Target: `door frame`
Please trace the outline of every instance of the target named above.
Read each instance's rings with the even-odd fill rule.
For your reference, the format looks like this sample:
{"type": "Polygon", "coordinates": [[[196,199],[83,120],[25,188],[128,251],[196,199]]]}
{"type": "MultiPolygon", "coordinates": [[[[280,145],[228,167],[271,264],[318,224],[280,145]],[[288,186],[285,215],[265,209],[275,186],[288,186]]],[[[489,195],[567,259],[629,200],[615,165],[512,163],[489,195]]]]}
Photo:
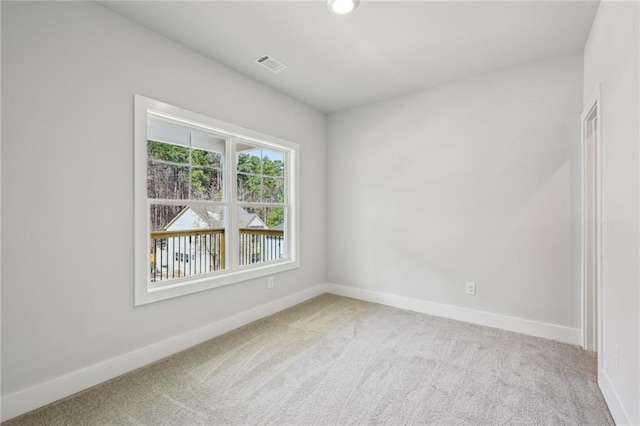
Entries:
{"type": "Polygon", "coordinates": [[[581,116],[581,167],[582,171],[581,188],[581,281],[582,297],[582,315],[583,347],[588,350],[598,352],[598,371],[601,371],[603,353],[602,348],[602,293],[604,232],[606,228],[606,221],[604,211],[603,156],[601,84],[599,84],[597,90],[589,99],[581,116]],[[586,236],[586,198],[587,184],[586,180],[587,142],[587,125],[594,117],[596,121],[594,156],[595,169],[594,190],[593,221],[595,225],[594,239],[595,251],[595,268],[594,279],[592,284],[593,288],[589,289],[586,274],[587,263],[586,236]],[[588,300],[587,295],[588,289],[596,300],[588,300]]]}

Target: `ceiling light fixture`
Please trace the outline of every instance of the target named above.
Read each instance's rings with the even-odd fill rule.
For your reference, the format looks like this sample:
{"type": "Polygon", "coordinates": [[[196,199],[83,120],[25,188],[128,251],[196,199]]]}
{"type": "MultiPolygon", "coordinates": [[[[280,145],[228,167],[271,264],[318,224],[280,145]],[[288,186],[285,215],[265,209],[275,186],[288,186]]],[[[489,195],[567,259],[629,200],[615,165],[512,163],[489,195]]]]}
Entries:
{"type": "Polygon", "coordinates": [[[359,4],[359,0],[328,0],[327,6],[331,12],[340,15],[345,15],[352,12],[359,4]]]}

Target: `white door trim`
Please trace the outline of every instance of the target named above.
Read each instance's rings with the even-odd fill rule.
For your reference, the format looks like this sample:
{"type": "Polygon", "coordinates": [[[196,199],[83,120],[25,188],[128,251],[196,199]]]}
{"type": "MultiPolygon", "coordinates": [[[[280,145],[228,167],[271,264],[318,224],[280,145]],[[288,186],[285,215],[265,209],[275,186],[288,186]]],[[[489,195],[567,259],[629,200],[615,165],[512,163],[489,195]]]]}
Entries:
{"type": "Polygon", "coordinates": [[[581,272],[582,294],[582,315],[583,345],[585,349],[598,352],[598,371],[601,371],[603,353],[602,349],[602,297],[603,239],[606,228],[606,217],[604,213],[604,194],[602,166],[603,153],[602,140],[602,120],[601,83],[589,99],[581,116],[581,129],[582,133],[581,144],[582,176],[581,207],[581,272]],[[594,117],[596,121],[594,157],[595,155],[595,200],[593,212],[596,226],[594,238],[595,250],[595,271],[593,284],[595,288],[589,289],[586,274],[587,263],[586,240],[586,208],[585,203],[587,187],[586,163],[587,159],[586,147],[587,139],[586,126],[594,117]],[[588,290],[595,296],[595,300],[587,298],[588,290]]]}

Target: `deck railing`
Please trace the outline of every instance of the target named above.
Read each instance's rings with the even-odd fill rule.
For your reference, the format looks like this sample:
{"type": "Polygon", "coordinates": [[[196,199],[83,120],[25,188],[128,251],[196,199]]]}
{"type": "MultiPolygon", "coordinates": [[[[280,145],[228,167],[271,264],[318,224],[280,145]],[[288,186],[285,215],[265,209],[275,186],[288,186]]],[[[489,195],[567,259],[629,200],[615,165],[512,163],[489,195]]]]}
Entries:
{"type": "Polygon", "coordinates": [[[284,232],[281,230],[258,229],[240,228],[240,253],[239,262],[240,266],[269,261],[281,258],[283,254],[283,241],[284,232]]]}
{"type": "MultiPolygon", "coordinates": [[[[158,231],[150,233],[150,282],[164,281],[187,276],[197,275],[219,270],[225,269],[225,229],[195,229],[178,231],[158,231]]],[[[284,244],[284,232],[280,230],[240,228],[239,261],[240,266],[276,260],[283,256],[284,244]]]]}

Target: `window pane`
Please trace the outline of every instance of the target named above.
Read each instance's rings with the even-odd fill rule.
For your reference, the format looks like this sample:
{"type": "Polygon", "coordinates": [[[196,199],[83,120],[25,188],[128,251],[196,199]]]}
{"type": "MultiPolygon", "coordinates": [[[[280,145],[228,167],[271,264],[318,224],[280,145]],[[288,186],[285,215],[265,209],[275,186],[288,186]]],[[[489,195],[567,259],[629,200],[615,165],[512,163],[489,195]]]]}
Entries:
{"type": "Polygon", "coordinates": [[[187,145],[194,143],[191,152],[188,146],[179,145],[151,140],[147,142],[148,169],[147,184],[148,197],[154,199],[172,199],[176,200],[187,199],[221,201],[223,197],[224,180],[224,162],[225,140],[214,135],[196,131],[183,135],[186,130],[169,126],[164,123],[155,125],[164,132],[156,131],[157,135],[169,139],[172,132],[186,137],[187,145]]]}
{"type": "Polygon", "coordinates": [[[238,194],[237,196],[239,201],[252,202],[261,202],[261,194],[262,180],[261,176],[242,173],[238,173],[237,178],[237,190],[238,194]]]}
{"type": "Polygon", "coordinates": [[[246,265],[274,261],[280,259],[285,258],[285,235],[284,231],[285,209],[281,207],[276,208],[268,207],[262,207],[258,208],[250,207],[240,207],[238,220],[239,226],[239,265],[246,265]]]}
{"type": "Polygon", "coordinates": [[[214,169],[197,168],[193,167],[191,173],[191,199],[198,200],[205,200],[220,201],[223,197],[223,178],[224,174],[222,171],[214,169]]]}
{"type": "Polygon", "coordinates": [[[262,149],[263,169],[263,174],[267,176],[273,176],[284,177],[284,153],[280,151],[273,150],[267,149],[262,149]]]}
{"type": "Polygon", "coordinates": [[[238,144],[237,162],[237,170],[239,173],[262,174],[261,149],[243,144],[238,144]]]}
{"type": "Polygon", "coordinates": [[[191,135],[191,146],[194,152],[193,165],[199,165],[197,164],[213,167],[221,168],[220,166],[221,162],[224,157],[226,143],[224,138],[208,133],[197,131],[193,131],[191,135]],[[196,150],[202,153],[206,153],[213,161],[219,164],[208,164],[200,163],[196,150]]]}
{"type": "Polygon", "coordinates": [[[280,203],[284,203],[285,199],[284,194],[284,178],[263,177],[262,196],[262,202],[280,203]]]}
{"type": "Polygon", "coordinates": [[[262,199],[261,195],[262,193],[262,177],[258,175],[251,175],[243,173],[238,173],[238,201],[255,202],[260,202],[262,199]]]}
{"type": "Polygon", "coordinates": [[[222,165],[223,159],[223,153],[215,152],[208,151],[199,149],[192,149],[192,162],[193,166],[201,166],[209,168],[214,168],[219,170],[223,169],[222,165]]]}
{"type": "Polygon", "coordinates": [[[237,148],[237,197],[238,201],[249,202],[281,203],[285,202],[285,183],[284,179],[285,163],[285,152],[253,146],[245,143],[238,143],[237,148]]]}
{"type": "Polygon", "coordinates": [[[147,124],[147,139],[153,141],[165,142],[170,144],[188,147],[191,136],[190,137],[191,131],[185,128],[162,120],[149,117],[147,124]]]}
{"type": "Polygon", "coordinates": [[[203,274],[225,268],[225,207],[219,207],[151,205],[150,210],[151,226],[149,259],[150,267],[150,282],[159,283],[178,278],[203,274]]]}
{"type": "Polygon", "coordinates": [[[168,224],[186,207],[184,206],[160,205],[154,204],[150,206],[150,230],[153,234],[153,232],[161,231],[165,231],[168,224]]]}
{"type": "Polygon", "coordinates": [[[148,198],[157,199],[189,199],[189,170],[188,166],[179,166],[162,162],[149,161],[147,169],[147,190],[148,198]]]}
{"type": "Polygon", "coordinates": [[[159,160],[174,163],[187,165],[189,162],[189,147],[150,140],[147,143],[147,149],[148,159],[152,161],[155,160],[159,160]]]}

